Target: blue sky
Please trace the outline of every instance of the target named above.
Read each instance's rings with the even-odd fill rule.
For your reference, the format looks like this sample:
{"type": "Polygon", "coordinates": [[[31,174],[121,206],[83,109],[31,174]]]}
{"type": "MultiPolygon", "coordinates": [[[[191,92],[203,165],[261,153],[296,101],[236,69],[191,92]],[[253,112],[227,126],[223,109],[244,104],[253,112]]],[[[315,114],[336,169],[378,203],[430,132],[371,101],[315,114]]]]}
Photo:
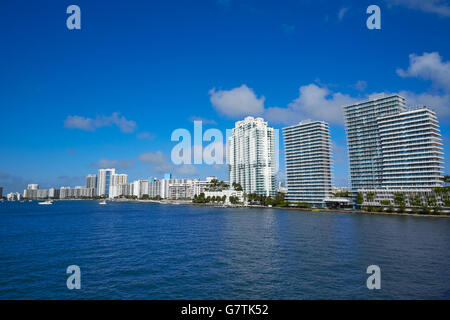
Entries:
{"type": "Polygon", "coordinates": [[[96,172],[99,167],[114,166],[121,172],[128,173],[131,179],[159,176],[170,170],[178,177],[215,175],[227,180],[226,166],[176,166],[170,163],[170,152],[176,143],[169,140],[174,129],[183,128],[193,131],[193,119],[205,118],[204,128],[217,128],[224,131],[246,115],[262,116],[277,129],[307,118],[330,122],[335,158],[335,185],[348,185],[348,167],[341,104],[365,99],[369,94],[383,92],[404,94],[409,105],[427,104],[438,112],[444,143],[447,173],[449,154],[448,140],[450,113],[450,6],[448,1],[389,0],[383,1],[249,1],[245,0],[173,1],[1,1],[0,8],[1,65],[0,80],[0,132],[1,136],[0,181],[6,192],[23,190],[27,183],[39,183],[42,187],[83,185],[86,174],[96,172]],[[68,30],[66,9],[71,3],[81,7],[81,30],[68,30]],[[366,8],[375,3],[381,8],[381,30],[368,30],[366,8]]]}

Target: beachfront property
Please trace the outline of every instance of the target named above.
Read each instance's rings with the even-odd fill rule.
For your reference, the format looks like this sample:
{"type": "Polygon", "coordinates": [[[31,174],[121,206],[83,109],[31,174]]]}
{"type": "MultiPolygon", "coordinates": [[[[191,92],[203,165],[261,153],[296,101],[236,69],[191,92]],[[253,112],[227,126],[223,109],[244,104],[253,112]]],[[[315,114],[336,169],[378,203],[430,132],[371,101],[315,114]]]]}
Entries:
{"type": "Polygon", "coordinates": [[[252,193],[269,196],[276,196],[275,159],[275,144],[274,129],[268,126],[268,123],[262,118],[246,117],[244,120],[236,122],[228,141],[227,161],[229,166],[229,184],[239,183],[247,195],[252,193]]]}
{"type": "Polygon", "coordinates": [[[324,199],[332,197],[331,166],[332,166],[331,153],[331,145],[329,127],[327,122],[306,120],[295,125],[283,128],[283,133],[285,148],[285,156],[287,187],[287,191],[286,200],[292,203],[307,203],[316,207],[325,207],[324,199]]]}

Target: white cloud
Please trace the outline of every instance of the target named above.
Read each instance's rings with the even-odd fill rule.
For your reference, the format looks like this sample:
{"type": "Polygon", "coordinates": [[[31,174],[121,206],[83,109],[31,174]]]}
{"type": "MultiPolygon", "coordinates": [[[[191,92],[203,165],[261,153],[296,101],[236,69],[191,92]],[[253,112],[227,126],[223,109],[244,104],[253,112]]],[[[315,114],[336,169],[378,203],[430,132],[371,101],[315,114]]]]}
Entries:
{"type": "Polygon", "coordinates": [[[245,84],[241,86],[230,90],[220,90],[216,91],[214,88],[209,91],[211,103],[218,112],[232,118],[242,117],[249,115],[253,115],[253,116],[262,114],[264,110],[264,106],[265,96],[258,98],[252,89],[248,88],[245,84]]]}
{"type": "Polygon", "coordinates": [[[123,159],[124,160],[118,159],[112,159],[102,158],[96,162],[90,164],[94,167],[99,168],[109,168],[124,169],[128,169],[133,167],[134,166],[134,162],[133,160],[123,159]]]}
{"type": "Polygon", "coordinates": [[[354,103],[360,100],[338,92],[331,92],[328,88],[319,86],[315,84],[310,84],[299,88],[299,97],[289,104],[287,108],[272,107],[267,109],[264,116],[267,120],[273,123],[284,124],[292,124],[305,119],[322,120],[335,124],[343,124],[343,106],[354,103]]]}
{"type": "Polygon", "coordinates": [[[409,55],[410,64],[407,70],[397,69],[397,74],[403,78],[408,77],[414,77],[421,78],[425,80],[430,80],[435,88],[443,89],[450,93],[450,61],[443,62],[441,57],[438,52],[434,52],[430,53],[425,53],[421,56],[414,54],[409,55]]]}
{"type": "Polygon", "coordinates": [[[340,21],[342,21],[344,17],[344,15],[348,12],[349,8],[343,7],[345,8],[342,8],[339,10],[338,17],[340,21]]]}
{"type": "Polygon", "coordinates": [[[439,95],[430,93],[421,93],[417,94],[413,92],[404,90],[399,92],[399,96],[400,95],[406,98],[406,101],[409,106],[427,106],[431,108],[436,111],[437,115],[441,118],[450,116],[450,94],[439,95]]]}
{"type": "Polygon", "coordinates": [[[409,55],[410,64],[407,70],[397,69],[397,74],[404,78],[409,77],[413,77],[431,81],[433,90],[429,92],[416,93],[406,90],[400,91],[399,94],[405,97],[409,106],[416,106],[425,105],[430,107],[436,111],[439,117],[443,118],[450,116],[450,61],[443,61],[438,52],[433,52],[431,53],[425,53],[420,56],[413,54],[409,55]]]}
{"type": "Polygon", "coordinates": [[[107,116],[101,115],[96,117],[95,119],[91,118],[87,118],[80,116],[76,115],[67,117],[64,123],[64,127],[71,129],[78,129],[88,131],[94,131],[98,128],[115,125],[124,133],[132,133],[137,127],[136,122],[129,120],[122,116],[118,112],[114,112],[111,116],[107,116]]]}
{"type": "Polygon", "coordinates": [[[158,174],[166,173],[170,172],[178,176],[183,176],[188,177],[197,176],[198,174],[197,168],[191,164],[175,165],[169,161],[167,157],[160,150],[155,152],[149,152],[141,154],[138,158],[138,160],[144,163],[151,165],[155,173],[160,173],[158,174]]]}
{"type": "Polygon", "coordinates": [[[414,9],[429,13],[434,13],[446,17],[450,17],[450,6],[449,1],[445,0],[388,0],[388,4],[393,5],[398,5],[406,7],[410,9],[414,9]]]}

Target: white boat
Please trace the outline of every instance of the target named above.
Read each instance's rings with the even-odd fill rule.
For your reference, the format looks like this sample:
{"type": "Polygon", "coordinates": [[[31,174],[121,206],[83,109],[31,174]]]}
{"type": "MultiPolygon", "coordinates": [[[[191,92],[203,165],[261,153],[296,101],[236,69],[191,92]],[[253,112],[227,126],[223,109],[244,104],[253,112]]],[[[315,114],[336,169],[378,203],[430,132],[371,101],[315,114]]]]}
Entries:
{"type": "Polygon", "coordinates": [[[107,205],[106,200],[101,201],[99,204],[102,205],[106,205],[106,203],[107,205]]]}
{"type": "Polygon", "coordinates": [[[42,205],[51,205],[54,203],[50,200],[48,200],[46,201],[40,202],[37,204],[42,205]]]}

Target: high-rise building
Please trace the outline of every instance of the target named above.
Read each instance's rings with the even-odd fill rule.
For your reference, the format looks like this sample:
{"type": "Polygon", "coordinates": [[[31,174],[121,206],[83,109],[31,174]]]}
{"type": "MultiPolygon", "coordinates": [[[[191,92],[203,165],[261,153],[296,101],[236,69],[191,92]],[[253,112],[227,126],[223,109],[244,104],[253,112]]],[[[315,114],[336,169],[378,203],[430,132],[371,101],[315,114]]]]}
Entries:
{"type": "Polygon", "coordinates": [[[331,146],[329,128],[328,123],[321,121],[313,121],[307,120],[299,123],[299,124],[283,128],[283,132],[285,147],[285,155],[287,186],[288,190],[286,198],[289,202],[306,202],[314,206],[320,207],[325,206],[324,199],[332,196],[331,187],[331,146]]]}
{"type": "Polygon", "coordinates": [[[115,174],[115,169],[114,168],[110,169],[99,169],[97,179],[97,195],[100,196],[109,195],[109,188],[111,184],[112,179],[111,178],[113,177],[111,176],[115,174]]]}
{"type": "Polygon", "coordinates": [[[383,94],[371,96],[369,100],[343,107],[345,116],[351,179],[352,190],[355,192],[360,189],[369,188],[378,188],[382,186],[382,158],[378,119],[382,117],[406,111],[405,99],[398,95],[387,96],[383,94]]]}
{"type": "Polygon", "coordinates": [[[86,188],[97,188],[97,175],[95,174],[88,174],[86,178],[86,188]]]}
{"type": "Polygon", "coordinates": [[[248,194],[253,193],[269,196],[276,196],[275,159],[275,144],[274,129],[271,127],[261,118],[247,117],[243,120],[235,123],[235,128],[232,129],[232,134],[228,141],[228,146],[227,159],[229,167],[229,182],[231,186],[234,183],[238,183],[243,187],[243,191],[248,194]]]}
{"type": "Polygon", "coordinates": [[[442,168],[443,158],[441,137],[438,122],[434,111],[426,107],[407,110],[404,98],[397,95],[385,96],[374,97],[368,101],[345,107],[350,164],[352,192],[376,192],[381,189],[389,189],[399,191],[429,191],[434,187],[442,186],[442,168]]]}
{"type": "Polygon", "coordinates": [[[37,190],[39,189],[39,185],[37,184],[28,184],[27,189],[28,190],[37,190]]]}
{"type": "Polygon", "coordinates": [[[111,177],[111,185],[118,185],[127,184],[128,182],[128,175],[126,174],[113,174],[111,177]]]}
{"type": "Polygon", "coordinates": [[[3,187],[0,187],[0,198],[4,197],[3,196],[3,187]]]}
{"type": "Polygon", "coordinates": [[[432,188],[442,186],[443,155],[442,148],[442,140],[437,118],[435,112],[426,107],[421,107],[412,110],[388,116],[382,117],[378,119],[380,137],[382,153],[382,186],[389,189],[432,188]]]}

